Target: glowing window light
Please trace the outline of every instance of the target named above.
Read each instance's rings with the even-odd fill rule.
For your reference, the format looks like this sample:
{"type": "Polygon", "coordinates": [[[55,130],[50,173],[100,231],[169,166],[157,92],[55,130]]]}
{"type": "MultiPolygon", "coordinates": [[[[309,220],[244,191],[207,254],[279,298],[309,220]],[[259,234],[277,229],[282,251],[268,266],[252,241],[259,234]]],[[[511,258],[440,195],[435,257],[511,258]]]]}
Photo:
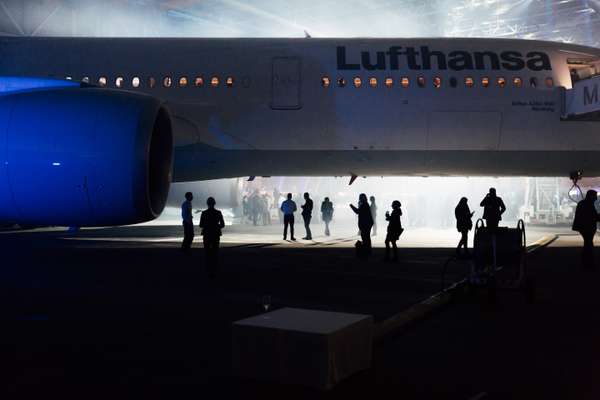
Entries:
{"type": "Polygon", "coordinates": [[[124,85],[124,78],[122,77],[117,77],[115,80],[115,86],[118,88],[122,88],[124,85]]]}
{"type": "Polygon", "coordinates": [[[503,77],[498,77],[497,80],[497,85],[502,88],[504,88],[506,85],[506,79],[503,77]]]}
{"type": "Polygon", "coordinates": [[[434,77],[433,81],[433,85],[434,87],[439,89],[441,87],[442,81],[440,77],[434,77]]]}
{"type": "Polygon", "coordinates": [[[321,82],[322,86],[326,88],[330,86],[330,78],[326,76],[324,77],[322,77],[321,82]]]}
{"type": "Polygon", "coordinates": [[[61,166],[61,163],[59,162],[52,162],[52,166],[61,166]]]}
{"type": "Polygon", "coordinates": [[[90,78],[88,77],[83,77],[82,80],[83,83],[89,84],[90,82],[90,78]]]}
{"type": "Polygon", "coordinates": [[[149,77],[148,80],[148,85],[150,88],[154,88],[156,85],[156,79],[153,77],[149,77]]]}
{"type": "Polygon", "coordinates": [[[472,77],[466,77],[465,80],[465,86],[471,88],[474,86],[474,81],[472,77]]]}
{"type": "Polygon", "coordinates": [[[233,87],[234,81],[233,77],[227,77],[226,82],[226,86],[229,87],[233,87]]]}
{"type": "Polygon", "coordinates": [[[219,84],[219,78],[215,76],[211,78],[211,86],[213,87],[217,87],[219,84]]]}
{"type": "Polygon", "coordinates": [[[417,83],[419,87],[424,88],[426,83],[425,77],[421,76],[420,75],[417,79],[417,83]]]}
{"type": "Polygon", "coordinates": [[[522,79],[519,77],[514,77],[513,80],[513,85],[518,88],[522,87],[522,79]]]}
{"type": "Polygon", "coordinates": [[[139,77],[136,77],[132,78],[132,85],[134,88],[138,88],[140,85],[140,79],[139,77]]]}
{"type": "Polygon", "coordinates": [[[370,86],[374,88],[377,87],[378,81],[377,83],[377,78],[373,77],[372,76],[369,80],[369,82],[370,86]]]}
{"type": "Polygon", "coordinates": [[[483,77],[482,80],[482,86],[485,88],[489,87],[489,78],[487,77],[483,77]]]}
{"type": "Polygon", "coordinates": [[[172,85],[172,78],[167,76],[168,77],[164,77],[163,82],[163,86],[167,88],[171,87],[172,85]]]}
{"type": "Polygon", "coordinates": [[[362,81],[360,77],[354,77],[353,82],[355,87],[358,88],[362,86],[362,81]]]}
{"type": "Polygon", "coordinates": [[[401,86],[404,88],[408,88],[410,84],[410,81],[408,77],[402,77],[401,80],[401,86]]]}
{"type": "Polygon", "coordinates": [[[338,87],[345,87],[347,83],[345,79],[342,77],[338,78],[337,81],[338,87]]]}
{"type": "Polygon", "coordinates": [[[72,77],[70,76],[66,76],[65,79],[71,81],[72,79],[72,77]]]}
{"type": "Polygon", "coordinates": [[[201,77],[196,77],[194,83],[196,87],[200,87],[204,85],[204,79],[201,77]]]}
{"type": "Polygon", "coordinates": [[[385,86],[389,88],[392,88],[393,86],[393,79],[389,77],[385,79],[385,86]]]}
{"type": "Polygon", "coordinates": [[[98,81],[98,85],[101,87],[106,87],[107,83],[107,78],[105,77],[99,77],[98,81]]]}
{"type": "Polygon", "coordinates": [[[552,77],[547,77],[545,80],[546,87],[551,88],[555,87],[554,86],[554,82],[552,77]]]}
{"type": "Polygon", "coordinates": [[[179,87],[186,87],[188,85],[188,81],[187,77],[183,76],[184,77],[180,77],[179,82],[179,87]]]}

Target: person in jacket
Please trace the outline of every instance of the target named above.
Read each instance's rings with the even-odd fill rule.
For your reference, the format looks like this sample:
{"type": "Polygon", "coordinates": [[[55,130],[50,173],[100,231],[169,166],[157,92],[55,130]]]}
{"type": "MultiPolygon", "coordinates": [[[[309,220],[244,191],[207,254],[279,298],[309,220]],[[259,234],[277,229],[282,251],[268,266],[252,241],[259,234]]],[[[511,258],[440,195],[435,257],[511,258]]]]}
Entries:
{"type": "Polygon", "coordinates": [[[588,190],[586,194],[585,199],[579,202],[576,208],[572,229],[580,233],[583,238],[582,266],[586,268],[592,268],[595,266],[593,241],[597,228],[597,223],[600,219],[600,216],[596,210],[595,203],[597,200],[597,192],[594,190],[588,190]]]}
{"type": "Polygon", "coordinates": [[[330,200],[329,197],[325,197],[325,198],[321,205],[322,220],[325,224],[325,234],[326,236],[330,236],[330,234],[329,225],[332,220],[333,212],[334,211],[333,204],[330,200]]]}
{"type": "Polygon", "coordinates": [[[184,237],[181,248],[184,253],[190,252],[189,251],[194,238],[194,231],[192,209],[192,205],[193,195],[190,191],[185,194],[185,200],[182,204],[181,208],[182,222],[184,230],[184,237]]]}
{"type": "Polygon", "coordinates": [[[206,260],[207,271],[211,279],[215,278],[219,260],[219,252],[220,238],[222,234],[222,230],[225,226],[224,220],[221,211],[215,209],[216,202],[213,197],[209,197],[207,200],[208,209],[203,211],[200,218],[200,226],[203,238],[204,249],[206,260]]]}
{"type": "Polygon", "coordinates": [[[397,249],[397,245],[396,243],[403,231],[400,218],[402,216],[401,205],[400,201],[394,200],[392,203],[392,213],[386,212],[385,217],[388,222],[387,233],[385,240],[385,244],[386,248],[384,261],[389,261],[390,245],[391,244],[393,248],[393,252],[392,261],[398,261],[397,249]]]}
{"type": "Polygon", "coordinates": [[[358,208],[351,204],[350,205],[351,209],[358,215],[358,223],[361,239],[361,253],[368,257],[372,252],[372,248],[370,235],[373,224],[373,220],[371,211],[366,194],[362,193],[359,195],[358,208]]]}
{"type": "Polygon", "coordinates": [[[306,236],[302,240],[312,240],[312,235],[310,227],[310,223],[312,218],[313,201],[310,197],[308,192],[304,193],[305,204],[301,206],[302,210],[301,216],[302,215],[306,232],[306,236]]]}
{"type": "Polygon", "coordinates": [[[496,195],[496,188],[490,188],[488,193],[485,198],[481,201],[480,206],[484,208],[484,212],[483,217],[486,221],[486,226],[491,232],[495,232],[497,228],[502,215],[506,210],[505,204],[501,198],[496,195]]]}
{"type": "Polygon", "coordinates": [[[461,257],[463,254],[461,254],[461,249],[465,249],[464,250],[464,256],[469,256],[468,243],[468,233],[472,228],[473,224],[472,221],[472,217],[474,213],[470,211],[468,204],[468,200],[466,197],[462,197],[459,202],[455,209],[456,227],[458,232],[461,233],[461,238],[457,246],[456,251],[457,256],[461,257]]]}
{"type": "Polygon", "coordinates": [[[292,199],[292,193],[287,193],[287,200],[283,201],[280,208],[283,214],[284,221],[284,225],[283,240],[287,240],[288,225],[290,228],[290,232],[291,240],[294,241],[296,240],[294,236],[294,213],[297,209],[296,203],[292,199]]]}

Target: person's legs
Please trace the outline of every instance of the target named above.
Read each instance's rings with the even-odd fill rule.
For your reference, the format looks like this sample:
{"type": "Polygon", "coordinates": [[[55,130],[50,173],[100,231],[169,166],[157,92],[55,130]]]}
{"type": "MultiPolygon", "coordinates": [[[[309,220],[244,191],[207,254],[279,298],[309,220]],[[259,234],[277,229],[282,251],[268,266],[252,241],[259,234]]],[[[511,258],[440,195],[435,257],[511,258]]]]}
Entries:
{"type": "Polygon", "coordinates": [[[312,239],[312,235],[311,233],[310,226],[311,216],[307,216],[303,215],[305,230],[306,230],[306,234],[305,239],[309,240],[312,239]]]}
{"type": "Polygon", "coordinates": [[[386,237],[385,242],[385,253],[384,260],[389,260],[390,245],[391,239],[390,241],[389,237],[386,237]]]}
{"type": "Polygon", "coordinates": [[[187,222],[183,222],[184,234],[184,238],[182,244],[182,250],[186,252],[189,250],[193,241],[194,234],[193,223],[187,222]]]}
{"type": "Polygon", "coordinates": [[[583,250],[582,255],[582,263],[585,268],[594,268],[594,253],[593,240],[595,232],[587,232],[582,234],[584,242],[583,250]]]}
{"type": "Polygon", "coordinates": [[[392,240],[393,252],[393,261],[397,261],[398,259],[397,245],[397,241],[395,239],[393,242],[392,240]]]}
{"type": "Polygon", "coordinates": [[[366,255],[370,255],[372,251],[372,247],[370,235],[370,229],[360,230],[363,245],[365,252],[366,255]]]}
{"type": "Polygon", "coordinates": [[[287,237],[287,233],[289,224],[289,216],[287,215],[285,215],[283,220],[284,226],[283,238],[285,241],[287,237]]]}
{"type": "Polygon", "coordinates": [[[294,231],[294,224],[295,220],[293,215],[291,215],[289,216],[290,234],[291,240],[295,240],[294,231]]]}
{"type": "Polygon", "coordinates": [[[330,236],[329,225],[329,221],[326,220],[324,221],[325,225],[325,234],[326,236],[330,236]]]}
{"type": "Polygon", "coordinates": [[[486,226],[489,230],[491,232],[495,232],[496,228],[497,229],[499,222],[498,220],[492,219],[487,219],[486,222],[486,226]]]}

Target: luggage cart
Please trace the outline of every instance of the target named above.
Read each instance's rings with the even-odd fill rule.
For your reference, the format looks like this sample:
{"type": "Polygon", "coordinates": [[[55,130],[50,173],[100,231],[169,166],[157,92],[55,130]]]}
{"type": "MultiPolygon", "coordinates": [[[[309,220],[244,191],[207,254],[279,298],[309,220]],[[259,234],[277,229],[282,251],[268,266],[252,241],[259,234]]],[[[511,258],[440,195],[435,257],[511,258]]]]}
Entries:
{"type": "Polygon", "coordinates": [[[468,279],[468,288],[472,290],[479,288],[487,288],[489,303],[495,303],[498,290],[520,291],[525,294],[527,302],[532,303],[534,299],[534,281],[527,275],[526,252],[526,240],[525,225],[522,219],[518,221],[516,228],[500,227],[493,231],[486,227],[483,220],[479,219],[475,225],[473,260],[470,275],[468,279]]]}

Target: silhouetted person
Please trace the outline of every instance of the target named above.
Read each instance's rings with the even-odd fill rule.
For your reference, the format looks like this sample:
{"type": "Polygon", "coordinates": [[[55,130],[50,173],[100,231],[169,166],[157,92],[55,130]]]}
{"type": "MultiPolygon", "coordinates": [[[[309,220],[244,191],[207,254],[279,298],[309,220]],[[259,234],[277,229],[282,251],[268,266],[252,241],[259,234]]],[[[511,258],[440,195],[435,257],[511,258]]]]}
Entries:
{"type": "Polygon", "coordinates": [[[500,197],[496,196],[496,188],[490,188],[488,193],[485,198],[481,201],[480,206],[484,208],[483,219],[487,220],[486,221],[486,226],[491,232],[495,232],[497,228],[502,215],[506,210],[506,208],[503,201],[500,197]]]}
{"type": "Polygon", "coordinates": [[[322,202],[321,207],[322,219],[325,224],[325,234],[326,236],[330,236],[329,224],[332,220],[333,213],[334,211],[333,204],[330,200],[329,197],[325,197],[324,201],[322,202]]]}
{"type": "Polygon", "coordinates": [[[365,193],[359,195],[358,207],[353,206],[355,205],[350,204],[350,206],[355,213],[358,214],[358,225],[362,242],[362,248],[363,254],[367,256],[371,254],[372,249],[371,244],[370,232],[373,225],[373,220],[369,204],[365,193]]]}
{"type": "Polygon", "coordinates": [[[390,244],[392,245],[393,249],[392,261],[398,261],[397,249],[397,245],[396,243],[403,231],[400,218],[402,216],[401,205],[400,201],[394,200],[392,203],[392,213],[386,212],[385,217],[388,222],[387,233],[385,241],[386,250],[384,260],[389,261],[390,244]]]}
{"type": "Polygon", "coordinates": [[[372,236],[376,236],[377,234],[377,207],[374,196],[370,196],[370,208],[372,216],[373,222],[372,232],[372,236]]]}
{"type": "Polygon", "coordinates": [[[584,241],[582,256],[582,265],[586,268],[593,268],[595,263],[594,258],[594,250],[593,241],[597,228],[597,223],[600,219],[600,215],[596,212],[595,203],[597,199],[597,192],[594,190],[588,190],[585,199],[579,202],[576,208],[572,229],[579,232],[582,236],[584,241]]]}
{"type": "Polygon", "coordinates": [[[194,231],[192,209],[192,205],[193,195],[190,191],[184,194],[186,200],[182,203],[181,210],[182,220],[184,231],[184,237],[181,248],[186,254],[189,250],[193,241],[194,235],[194,231]]]}
{"type": "Polygon", "coordinates": [[[457,230],[461,233],[461,238],[457,246],[456,251],[457,256],[461,256],[461,248],[464,248],[464,255],[467,256],[469,255],[468,246],[468,233],[472,228],[472,217],[474,213],[470,211],[468,204],[467,205],[468,200],[466,197],[462,197],[459,202],[455,209],[456,225],[457,230]]]}
{"type": "Polygon", "coordinates": [[[224,220],[221,211],[215,209],[216,200],[210,196],[207,200],[208,209],[202,212],[200,220],[200,227],[202,230],[203,241],[207,268],[210,279],[215,277],[219,262],[219,247],[222,230],[225,226],[224,220]]]}
{"type": "Polygon", "coordinates": [[[282,202],[281,208],[280,208],[283,214],[284,218],[284,225],[283,240],[287,240],[287,235],[288,225],[290,228],[290,236],[292,241],[296,240],[294,236],[294,213],[297,209],[296,203],[292,199],[292,194],[288,192],[286,200],[282,202]]]}
{"type": "Polygon", "coordinates": [[[310,228],[310,222],[312,217],[313,203],[312,199],[310,199],[308,192],[304,193],[305,204],[301,206],[302,210],[302,215],[306,232],[306,236],[302,239],[307,240],[312,240],[312,234],[310,228]]]}

